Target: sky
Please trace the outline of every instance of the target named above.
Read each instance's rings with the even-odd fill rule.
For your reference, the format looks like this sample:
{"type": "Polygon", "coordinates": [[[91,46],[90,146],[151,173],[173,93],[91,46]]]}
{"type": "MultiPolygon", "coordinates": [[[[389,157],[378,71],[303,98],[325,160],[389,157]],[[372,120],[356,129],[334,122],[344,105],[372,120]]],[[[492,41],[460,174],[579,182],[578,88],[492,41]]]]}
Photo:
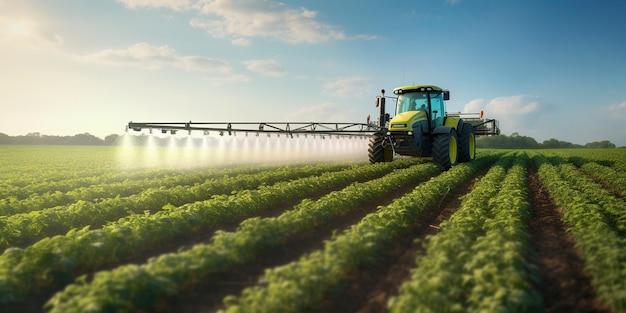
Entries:
{"type": "Polygon", "coordinates": [[[377,116],[374,100],[384,88],[389,96],[395,86],[430,84],[450,90],[449,112],[484,112],[485,117],[498,119],[503,135],[516,133],[534,138],[539,142],[553,138],[578,144],[606,140],[626,147],[626,2],[619,0],[586,1],[578,0],[392,0],[388,1],[326,0],[53,0],[0,0],[0,133],[16,136],[35,132],[62,136],[89,133],[102,138],[111,134],[123,134],[128,121],[143,122],[365,122],[368,115],[377,116]]]}

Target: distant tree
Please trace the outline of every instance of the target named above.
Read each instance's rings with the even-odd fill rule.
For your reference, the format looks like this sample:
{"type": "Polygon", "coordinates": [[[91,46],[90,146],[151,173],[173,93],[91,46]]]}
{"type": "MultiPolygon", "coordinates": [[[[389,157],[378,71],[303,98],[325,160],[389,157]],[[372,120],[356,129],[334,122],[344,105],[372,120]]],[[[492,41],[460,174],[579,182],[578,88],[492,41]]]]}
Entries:
{"type": "Polygon", "coordinates": [[[107,136],[104,138],[104,145],[108,145],[110,146],[118,144],[120,137],[120,136],[116,134],[112,134],[107,136]]]}
{"type": "Polygon", "coordinates": [[[540,148],[539,144],[534,138],[520,135],[516,132],[508,136],[504,135],[490,136],[485,136],[477,138],[477,145],[484,148],[512,149],[535,149],[540,148]]]}
{"type": "Polygon", "coordinates": [[[5,144],[32,145],[103,145],[104,141],[97,137],[88,133],[84,133],[71,136],[56,136],[42,135],[38,132],[33,132],[26,135],[12,137],[5,134],[0,134],[0,143],[5,144]]]}
{"type": "Polygon", "coordinates": [[[583,146],[578,145],[568,142],[562,141],[552,138],[548,140],[545,140],[541,145],[542,148],[550,149],[565,148],[580,148],[583,146]]]}
{"type": "Polygon", "coordinates": [[[4,133],[0,133],[0,144],[10,144],[14,143],[14,141],[12,137],[4,133]]]}
{"type": "Polygon", "coordinates": [[[604,141],[591,142],[584,145],[580,145],[569,142],[557,140],[553,138],[543,141],[540,145],[533,137],[524,136],[514,131],[510,136],[505,135],[489,136],[485,136],[477,137],[476,141],[478,146],[484,148],[509,149],[531,149],[544,148],[549,149],[572,148],[616,148],[616,145],[611,142],[606,140],[604,141]]]}
{"type": "Polygon", "coordinates": [[[78,134],[74,136],[70,140],[70,144],[77,145],[101,145],[104,143],[103,140],[95,136],[88,133],[81,133],[83,134],[78,134]]]}
{"type": "Polygon", "coordinates": [[[589,148],[616,148],[616,145],[609,141],[605,140],[606,141],[599,141],[587,143],[584,147],[589,148]]]}

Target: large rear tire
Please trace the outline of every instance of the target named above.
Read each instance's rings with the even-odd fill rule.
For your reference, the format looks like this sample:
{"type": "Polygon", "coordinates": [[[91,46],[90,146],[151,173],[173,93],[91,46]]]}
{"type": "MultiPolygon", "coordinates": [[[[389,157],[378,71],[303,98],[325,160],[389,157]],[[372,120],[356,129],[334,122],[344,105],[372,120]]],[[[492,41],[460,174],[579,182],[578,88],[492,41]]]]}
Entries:
{"type": "Polygon", "coordinates": [[[459,137],[459,157],[458,155],[459,162],[468,162],[475,159],[476,153],[475,137],[474,130],[472,125],[468,123],[464,123],[462,127],[461,133],[459,137]]]}
{"type": "Polygon", "coordinates": [[[444,169],[448,169],[457,164],[458,162],[458,138],[457,133],[455,129],[451,129],[449,133],[435,135],[433,142],[432,153],[433,158],[435,162],[441,165],[444,169]]]}
{"type": "Polygon", "coordinates": [[[374,133],[370,138],[368,150],[368,155],[370,163],[389,162],[393,161],[393,151],[390,149],[386,149],[383,144],[386,139],[385,133],[374,133]]]}

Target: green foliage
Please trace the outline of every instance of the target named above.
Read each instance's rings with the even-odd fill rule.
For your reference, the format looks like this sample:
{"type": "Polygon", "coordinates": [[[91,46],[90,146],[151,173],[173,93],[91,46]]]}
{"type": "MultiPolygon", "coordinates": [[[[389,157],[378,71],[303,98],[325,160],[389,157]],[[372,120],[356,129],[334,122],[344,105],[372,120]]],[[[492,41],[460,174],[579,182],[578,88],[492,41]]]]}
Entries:
{"type": "Polygon", "coordinates": [[[260,280],[261,285],[245,289],[239,298],[227,298],[227,312],[300,312],[317,304],[326,291],[338,285],[345,273],[367,266],[373,262],[382,251],[395,238],[406,232],[408,227],[430,207],[435,205],[449,191],[468,179],[481,168],[488,166],[496,160],[492,157],[482,157],[475,161],[457,166],[419,185],[410,193],[397,199],[387,207],[381,207],[377,212],[369,214],[358,223],[326,243],[324,249],[316,251],[290,264],[268,270],[260,280]]]}
{"type": "Polygon", "coordinates": [[[542,299],[536,292],[539,281],[536,268],[526,259],[531,253],[528,242],[529,197],[526,182],[530,155],[542,184],[556,202],[583,255],[600,296],[616,311],[625,311],[626,269],[626,208],[624,204],[626,157],[624,149],[547,149],[528,152],[479,149],[477,159],[444,172],[428,159],[406,159],[372,165],[324,164],[317,165],[259,166],[191,170],[145,169],[120,172],[111,160],[116,158],[107,147],[34,147],[13,146],[0,152],[0,235],[6,249],[0,257],[0,312],[4,305],[27,301],[40,291],[62,290],[48,301],[47,310],[58,312],[149,312],[169,298],[210,278],[213,273],[224,273],[255,261],[260,253],[279,248],[284,242],[378,200],[383,194],[404,186],[416,186],[412,191],[370,214],[343,231],[335,231],[323,248],[300,257],[298,261],[266,270],[258,284],[224,300],[228,312],[299,312],[313,309],[326,295],[340,293],[346,273],[366,273],[372,264],[378,264],[395,239],[407,237],[410,226],[439,204],[448,193],[485,169],[452,217],[441,224],[441,232],[423,241],[426,251],[417,257],[414,269],[390,304],[390,312],[518,312],[541,311],[542,299]],[[217,230],[226,224],[240,223],[234,232],[217,231],[210,241],[171,253],[156,255],[145,263],[129,264],[127,259],[141,257],[155,245],[172,245],[203,230],[217,230]],[[260,218],[262,211],[300,201],[297,205],[276,217],[260,218]],[[316,201],[305,198],[325,193],[316,201]]]}
{"type": "Polygon", "coordinates": [[[616,145],[609,141],[605,140],[603,141],[601,141],[591,142],[584,145],[585,148],[610,148],[612,149],[616,148],[616,145]]]}
{"type": "MultiPolygon", "coordinates": [[[[286,238],[313,228],[324,222],[358,208],[369,201],[403,185],[423,181],[441,171],[435,164],[422,164],[406,169],[394,171],[382,178],[371,180],[365,183],[355,183],[337,192],[330,193],[317,201],[304,201],[291,210],[275,218],[251,218],[242,222],[235,233],[219,231],[209,244],[199,244],[188,250],[174,254],[164,255],[148,262],[138,268],[146,278],[139,281],[133,276],[123,274],[130,270],[135,270],[135,266],[121,267],[109,272],[100,272],[91,283],[70,286],[63,292],[56,295],[49,303],[53,312],[81,312],[87,308],[74,301],[92,294],[91,306],[94,302],[100,307],[112,308],[116,311],[132,311],[146,308],[146,299],[153,299],[150,306],[155,305],[157,299],[167,296],[172,293],[172,289],[182,285],[189,286],[204,281],[207,275],[229,269],[236,265],[252,260],[261,251],[278,245],[286,238]],[[133,295],[149,289],[151,293],[141,298],[120,297],[120,293],[124,295],[133,295]],[[163,289],[151,286],[152,282],[158,279],[164,280],[163,289]],[[118,286],[119,290],[111,290],[106,286],[118,286]]],[[[352,181],[359,176],[359,172],[375,172],[382,169],[388,170],[389,164],[382,163],[378,165],[352,169],[343,172],[341,176],[352,181]]],[[[281,189],[290,190],[297,180],[285,184],[281,189]]],[[[259,201],[255,197],[252,201],[259,201]]]]}
{"type": "MultiPolygon", "coordinates": [[[[406,161],[364,166],[353,166],[340,171],[330,171],[335,165],[322,164],[315,166],[307,166],[263,172],[259,173],[257,178],[248,182],[261,183],[278,182],[270,186],[262,185],[257,189],[242,190],[246,180],[223,180],[235,184],[240,187],[230,186],[228,190],[239,190],[231,195],[217,195],[205,201],[188,203],[176,208],[171,208],[152,214],[132,214],[120,219],[116,222],[104,225],[102,229],[90,230],[84,229],[80,232],[70,231],[64,236],[56,236],[44,239],[26,248],[12,258],[6,260],[0,255],[0,287],[7,286],[0,293],[6,295],[7,299],[19,299],[44,287],[61,283],[54,276],[44,275],[50,268],[42,265],[48,263],[57,270],[62,271],[65,276],[79,276],[89,269],[99,265],[118,262],[148,249],[153,245],[175,240],[184,233],[191,233],[202,228],[216,227],[224,223],[235,221],[252,216],[261,210],[267,209],[279,203],[295,199],[299,199],[317,191],[355,181],[372,179],[397,168],[407,167],[416,163],[413,159],[406,161]],[[61,261],[68,258],[74,260],[69,268],[61,261]],[[310,176],[293,180],[299,176],[310,176]]],[[[177,188],[165,198],[170,201],[181,193],[188,192],[185,188],[177,188]]],[[[251,178],[244,174],[235,177],[251,178]]]]}
{"type": "Polygon", "coordinates": [[[537,142],[534,138],[521,135],[517,133],[514,133],[509,136],[505,135],[489,136],[481,136],[476,139],[477,146],[481,148],[492,149],[560,149],[583,148],[616,148],[616,145],[608,141],[593,142],[582,145],[572,143],[551,138],[540,143],[537,142]]]}
{"type": "Polygon", "coordinates": [[[539,168],[538,173],[541,181],[557,204],[563,211],[563,219],[571,227],[571,231],[577,241],[577,245],[581,250],[587,266],[593,275],[593,282],[602,298],[616,311],[626,311],[626,239],[623,232],[623,222],[624,210],[619,208],[623,205],[623,200],[617,200],[596,185],[571,173],[567,164],[562,164],[565,160],[558,158],[547,158],[541,155],[536,155],[533,160],[539,168]]]}
{"type": "Polygon", "coordinates": [[[111,145],[116,143],[119,135],[113,134],[107,136],[104,140],[88,133],[77,134],[72,136],[59,136],[43,135],[37,132],[31,133],[24,136],[9,136],[3,133],[0,133],[0,145],[76,145],[85,145],[92,146],[111,145]]]}
{"type": "Polygon", "coordinates": [[[523,154],[516,157],[511,155],[502,157],[476,184],[472,192],[465,196],[460,207],[449,219],[441,224],[441,231],[426,242],[426,253],[418,257],[410,280],[402,285],[400,295],[390,301],[390,311],[397,312],[535,312],[541,308],[541,298],[531,287],[539,281],[537,271],[524,259],[529,251],[529,235],[525,227],[525,221],[529,215],[529,204],[526,199],[527,189],[525,182],[527,157],[523,154]]]}
{"type": "MultiPolygon", "coordinates": [[[[146,211],[156,212],[166,205],[182,205],[187,203],[209,199],[215,195],[228,194],[238,190],[256,188],[263,184],[271,184],[276,182],[345,169],[347,165],[324,165],[314,166],[304,166],[296,168],[289,166],[277,167],[267,171],[259,171],[254,174],[240,174],[229,176],[212,175],[208,177],[192,174],[158,179],[133,183],[121,184],[130,187],[120,187],[116,184],[110,184],[100,188],[80,189],[69,192],[68,194],[89,194],[81,196],[75,196],[71,199],[81,199],[70,204],[46,209],[41,209],[21,214],[16,214],[2,218],[6,232],[0,232],[0,248],[11,245],[18,246],[23,246],[45,237],[64,233],[73,228],[90,225],[95,228],[125,216],[129,213],[141,214],[146,211]],[[128,188],[137,193],[121,198],[119,190],[124,188],[128,188]],[[81,198],[92,199],[92,201],[85,201],[81,198]]],[[[24,200],[18,202],[32,205],[33,201],[24,200]]]]}

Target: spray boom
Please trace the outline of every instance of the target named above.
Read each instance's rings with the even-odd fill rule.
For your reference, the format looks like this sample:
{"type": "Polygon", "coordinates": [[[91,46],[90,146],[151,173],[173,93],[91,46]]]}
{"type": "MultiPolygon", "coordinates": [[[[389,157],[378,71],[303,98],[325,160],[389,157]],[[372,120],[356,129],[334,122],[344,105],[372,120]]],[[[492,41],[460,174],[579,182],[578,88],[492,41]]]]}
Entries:
{"type": "Polygon", "coordinates": [[[179,130],[185,130],[190,133],[193,131],[203,131],[205,135],[213,131],[222,135],[226,134],[233,135],[239,132],[249,133],[286,134],[290,136],[302,134],[309,134],[355,136],[362,136],[367,137],[376,132],[381,130],[379,126],[375,124],[368,123],[326,123],[304,122],[229,122],[134,122],[130,121],[125,130],[141,131],[147,129],[151,131],[155,129],[165,133],[169,132],[174,134],[179,130]]]}

